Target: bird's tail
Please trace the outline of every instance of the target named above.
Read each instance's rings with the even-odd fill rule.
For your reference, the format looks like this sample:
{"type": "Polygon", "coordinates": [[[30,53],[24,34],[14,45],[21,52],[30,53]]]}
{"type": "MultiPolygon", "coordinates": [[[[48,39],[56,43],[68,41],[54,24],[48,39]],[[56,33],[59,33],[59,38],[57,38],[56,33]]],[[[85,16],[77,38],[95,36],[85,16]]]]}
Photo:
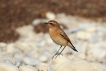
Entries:
{"type": "Polygon", "coordinates": [[[72,43],[70,41],[69,47],[73,49],[74,51],[78,52],[72,43]],[[71,45],[70,46],[70,44],[71,44],[71,45]]]}

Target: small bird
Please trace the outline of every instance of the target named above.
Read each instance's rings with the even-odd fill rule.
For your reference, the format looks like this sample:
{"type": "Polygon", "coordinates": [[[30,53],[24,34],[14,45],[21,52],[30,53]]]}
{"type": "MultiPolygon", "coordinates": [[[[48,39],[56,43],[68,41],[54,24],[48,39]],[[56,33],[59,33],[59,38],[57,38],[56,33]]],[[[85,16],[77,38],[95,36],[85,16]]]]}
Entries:
{"type": "Polygon", "coordinates": [[[46,23],[49,27],[49,32],[50,36],[53,41],[54,42],[59,45],[61,45],[59,49],[55,55],[54,54],[53,58],[56,54],[57,56],[60,55],[65,48],[67,46],[68,46],[74,50],[74,51],[78,52],[75,48],[74,46],[67,35],[66,34],[62,29],[58,23],[59,22],[53,21],[55,20],[51,20],[47,23],[46,23]],[[58,53],[62,46],[64,46],[64,47],[60,53],[58,53]]]}

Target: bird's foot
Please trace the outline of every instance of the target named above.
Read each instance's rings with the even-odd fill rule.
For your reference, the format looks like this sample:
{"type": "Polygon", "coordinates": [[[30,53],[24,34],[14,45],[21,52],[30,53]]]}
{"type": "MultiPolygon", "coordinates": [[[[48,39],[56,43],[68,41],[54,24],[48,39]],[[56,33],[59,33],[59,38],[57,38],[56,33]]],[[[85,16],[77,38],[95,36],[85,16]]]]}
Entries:
{"type": "Polygon", "coordinates": [[[55,58],[55,59],[59,56],[63,54],[59,53],[58,53],[55,58]]]}
{"type": "Polygon", "coordinates": [[[58,53],[57,53],[51,58],[53,59],[58,53]]]}
{"type": "Polygon", "coordinates": [[[63,55],[60,53],[56,53],[52,58],[52,60],[55,56],[55,60],[58,56],[63,55]]]}

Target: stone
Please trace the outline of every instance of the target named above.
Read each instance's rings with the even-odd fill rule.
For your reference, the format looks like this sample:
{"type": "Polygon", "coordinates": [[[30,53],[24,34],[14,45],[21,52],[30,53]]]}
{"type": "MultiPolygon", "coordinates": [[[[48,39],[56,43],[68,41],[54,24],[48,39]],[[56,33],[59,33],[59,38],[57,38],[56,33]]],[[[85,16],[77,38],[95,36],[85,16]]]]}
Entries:
{"type": "Polygon", "coordinates": [[[21,65],[22,61],[19,59],[15,59],[15,66],[19,67],[21,65]]]}
{"type": "Polygon", "coordinates": [[[41,21],[41,19],[36,19],[34,20],[33,20],[32,24],[35,25],[39,24],[41,21]]]}
{"type": "Polygon", "coordinates": [[[56,16],[55,15],[53,12],[47,12],[46,14],[46,18],[50,20],[54,20],[56,16]]]}
{"type": "Polygon", "coordinates": [[[15,66],[11,64],[4,63],[0,63],[0,71],[19,71],[19,69],[15,66]]]}
{"type": "Polygon", "coordinates": [[[90,22],[83,22],[79,25],[78,26],[78,27],[83,29],[84,30],[88,28],[96,26],[96,23],[92,22],[88,23],[90,22]]]}
{"type": "Polygon", "coordinates": [[[106,33],[106,28],[102,27],[103,26],[98,26],[97,29],[98,32],[101,32],[106,33]]]}
{"type": "Polygon", "coordinates": [[[36,68],[29,65],[24,65],[19,67],[19,71],[38,71],[36,68]]]}
{"type": "Polygon", "coordinates": [[[9,64],[13,64],[13,62],[11,60],[7,59],[8,60],[3,60],[3,62],[9,64]]]}
{"type": "Polygon", "coordinates": [[[86,31],[92,33],[96,32],[96,27],[92,26],[94,27],[90,27],[86,29],[86,31]]]}
{"type": "Polygon", "coordinates": [[[24,63],[25,63],[29,65],[38,65],[36,64],[40,63],[40,61],[34,58],[30,57],[26,57],[23,59],[24,63]]]}
{"type": "Polygon", "coordinates": [[[26,25],[28,26],[23,26],[16,29],[16,32],[20,34],[21,36],[25,36],[32,32],[33,32],[33,26],[31,25],[26,25]]]}
{"type": "Polygon", "coordinates": [[[15,44],[13,43],[9,43],[6,47],[6,52],[9,53],[14,53],[15,51],[15,44]]]}
{"type": "Polygon", "coordinates": [[[0,48],[6,47],[6,43],[2,42],[0,42],[0,48]]]}
{"type": "Polygon", "coordinates": [[[98,34],[98,35],[102,37],[104,36],[104,33],[100,31],[96,33],[98,34]]]}
{"type": "Polygon", "coordinates": [[[106,64],[103,64],[95,62],[94,64],[94,62],[90,64],[98,71],[106,71],[106,64]]]}
{"type": "Polygon", "coordinates": [[[98,34],[94,33],[89,37],[88,41],[92,43],[96,43],[99,42],[100,37],[101,38],[98,34]]]}
{"type": "Polygon", "coordinates": [[[43,55],[39,57],[39,60],[43,62],[46,62],[48,59],[48,57],[43,55]]]}
{"type": "Polygon", "coordinates": [[[68,59],[60,55],[61,56],[59,56],[55,59],[56,56],[54,57],[52,61],[51,66],[54,70],[62,63],[69,61],[68,59]]]}
{"type": "Polygon", "coordinates": [[[102,42],[104,41],[93,44],[93,47],[91,48],[90,49],[87,53],[91,53],[87,55],[89,56],[90,54],[91,58],[88,59],[90,60],[95,59],[95,61],[100,62],[104,62],[102,63],[106,62],[106,45],[105,44],[106,42],[102,42]],[[92,57],[93,57],[93,58],[92,59],[92,57]]]}
{"type": "Polygon", "coordinates": [[[76,33],[76,37],[79,39],[83,40],[87,40],[91,37],[91,33],[89,33],[84,31],[80,31],[76,33]]]}
{"type": "Polygon", "coordinates": [[[77,36],[75,35],[77,34],[73,33],[69,35],[69,37],[71,40],[75,38],[77,36]]]}
{"type": "Polygon", "coordinates": [[[74,58],[71,60],[66,58],[62,56],[60,56],[55,59],[53,59],[51,65],[54,70],[55,71],[96,71],[94,67],[89,63],[85,61],[80,59],[79,60],[77,59],[76,61],[76,58],[74,58]]]}
{"type": "Polygon", "coordinates": [[[44,23],[50,21],[47,19],[36,19],[31,23],[34,25],[36,25],[40,23],[44,23]]]}
{"type": "Polygon", "coordinates": [[[70,24],[70,21],[65,17],[63,17],[59,19],[61,23],[66,24],[64,25],[70,24]]]}
{"type": "Polygon", "coordinates": [[[9,64],[13,64],[14,66],[15,62],[15,59],[13,58],[7,57],[3,57],[1,61],[1,62],[9,64]]]}
{"type": "Polygon", "coordinates": [[[18,42],[16,43],[17,47],[18,48],[23,52],[27,52],[31,50],[32,50],[32,49],[29,44],[28,42],[18,42]]]}
{"type": "Polygon", "coordinates": [[[45,63],[41,63],[36,66],[36,67],[38,71],[50,71],[50,67],[46,64],[45,63]]]}

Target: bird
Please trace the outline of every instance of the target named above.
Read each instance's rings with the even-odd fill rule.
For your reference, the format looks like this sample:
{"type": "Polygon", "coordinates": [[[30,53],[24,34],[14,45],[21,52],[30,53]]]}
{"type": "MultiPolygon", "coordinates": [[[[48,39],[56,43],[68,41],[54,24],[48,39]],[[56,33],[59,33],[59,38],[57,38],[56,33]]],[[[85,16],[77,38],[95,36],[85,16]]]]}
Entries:
{"type": "Polygon", "coordinates": [[[58,55],[56,57],[61,54],[63,50],[64,50],[66,46],[68,46],[74,50],[74,51],[78,52],[72,43],[69,38],[60,26],[58,22],[54,20],[51,20],[46,23],[44,24],[47,24],[49,27],[49,32],[50,36],[54,43],[57,43],[55,44],[60,45],[60,48],[59,49],[53,57],[56,55],[58,55]],[[63,46],[65,47],[61,50],[60,54],[59,51],[62,47],[63,46]]]}

